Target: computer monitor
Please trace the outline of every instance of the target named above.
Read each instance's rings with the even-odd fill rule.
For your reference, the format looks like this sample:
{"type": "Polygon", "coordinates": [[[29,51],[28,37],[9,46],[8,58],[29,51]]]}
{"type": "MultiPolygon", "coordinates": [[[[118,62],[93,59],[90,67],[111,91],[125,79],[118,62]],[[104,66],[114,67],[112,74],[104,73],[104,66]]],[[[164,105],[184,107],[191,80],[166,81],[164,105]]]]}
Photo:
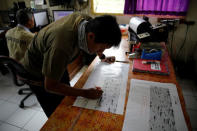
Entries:
{"type": "MultiPolygon", "coordinates": [[[[3,10],[5,11],[0,10],[0,18],[2,23],[5,24],[9,24],[10,22],[9,13],[8,9],[7,11],[3,10]]],[[[0,24],[1,24],[1,23],[0,22],[0,24]]]]}
{"type": "Polygon", "coordinates": [[[0,28],[0,34],[6,30],[1,30],[0,28]]]}
{"type": "Polygon", "coordinates": [[[74,12],[71,10],[53,10],[53,16],[55,22],[57,20],[72,13],[74,12]]]}
{"type": "Polygon", "coordinates": [[[35,26],[38,27],[43,27],[49,24],[49,20],[47,11],[46,10],[44,11],[34,12],[33,15],[34,13],[35,26]]]}
{"type": "Polygon", "coordinates": [[[18,2],[18,5],[19,9],[25,9],[26,7],[26,5],[24,1],[20,1],[22,2],[18,2]]]}

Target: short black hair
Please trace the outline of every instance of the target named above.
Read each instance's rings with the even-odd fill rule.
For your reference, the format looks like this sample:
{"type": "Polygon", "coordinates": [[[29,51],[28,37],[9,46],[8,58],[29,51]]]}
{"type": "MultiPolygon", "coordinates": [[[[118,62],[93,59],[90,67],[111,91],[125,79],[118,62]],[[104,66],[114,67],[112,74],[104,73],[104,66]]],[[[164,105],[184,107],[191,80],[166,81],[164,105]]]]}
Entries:
{"type": "Polygon", "coordinates": [[[121,39],[121,32],[118,24],[115,17],[110,15],[102,15],[88,21],[86,28],[86,33],[91,32],[93,32],[95,35],[95,43],[104,43],[108,44],[112,46],[119,46],[121,39]]]}
{"type": "Polygon", "coordinates": [[[25,25],[29,22],[28,21],[32,19],[33,14],[31,10],[32,9],[24,8],[26,9],[21,9],[17,11],[16,16],[16,17],[18,24],[25,25]]]}

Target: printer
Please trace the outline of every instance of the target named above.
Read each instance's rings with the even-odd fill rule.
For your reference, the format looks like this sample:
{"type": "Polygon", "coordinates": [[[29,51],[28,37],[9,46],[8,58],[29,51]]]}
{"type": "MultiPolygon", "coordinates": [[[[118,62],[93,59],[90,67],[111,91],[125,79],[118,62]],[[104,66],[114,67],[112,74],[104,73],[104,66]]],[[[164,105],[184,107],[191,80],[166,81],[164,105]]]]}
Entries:
{"type": "Polygon", "coordinates": [[[130,51],[139,54],[141,54],[141,59],[142,59],[161,60],[162,54],[162,48],[160,42],[166,42],[168,37],[168,29],[166,24],[162,23],[158,23],[153,25],[148,21],[148,17],[141,18],[139,17],[132,17],[130,20],[129,24],[128,33],[128,39],[131,45],[130,46],[130,51]]]}
{"type": "Polygon", "coordinates": [[[141,18],[139,17],[133,17],[130,19],[128,31],[129,41],[134,41],[138,43],[139,42],[162,42],[162,41],[166,42],[168,37],[168,29],[166,25],[167,24],[162,23],[158,23],[153,25],[148,21],[148,17],[141,18]]]}

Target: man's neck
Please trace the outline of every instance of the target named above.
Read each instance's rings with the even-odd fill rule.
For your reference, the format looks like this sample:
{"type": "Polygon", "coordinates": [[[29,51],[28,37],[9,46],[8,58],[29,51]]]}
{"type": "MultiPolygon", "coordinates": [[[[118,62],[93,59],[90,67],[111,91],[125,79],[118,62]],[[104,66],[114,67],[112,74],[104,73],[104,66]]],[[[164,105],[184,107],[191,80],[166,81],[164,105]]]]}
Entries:
{"type": "Polygon", "coordinates": [[[22,28],[28,32],[31,32],[28,27],[29,26],[23,26],[25,25],[18,24],[17,26],[22,28]]]}

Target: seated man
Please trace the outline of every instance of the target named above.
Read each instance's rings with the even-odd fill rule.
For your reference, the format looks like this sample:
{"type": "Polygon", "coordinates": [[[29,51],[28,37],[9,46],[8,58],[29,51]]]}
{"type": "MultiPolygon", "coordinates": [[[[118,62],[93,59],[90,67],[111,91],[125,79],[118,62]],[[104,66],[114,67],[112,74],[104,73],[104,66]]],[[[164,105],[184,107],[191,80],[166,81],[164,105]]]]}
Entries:
{"type": "Polygon", "coordinates": [[[35,93],[37,98],[47,117],[49,117],[60,103],[62,99],[66,96],[80,96],[92,99],[96,99],[102,96],[103,91],[98,87],[93,87],[90,89],[84,89],[74,88],[70,86],[68,73],[67,70],[67,65],[73,61],[79,54],[81,50],[82,50],[90,54],[97,54],[108,62],[109,57],[106,57],[102,54],[104,50],[113,46],[119,46],[121,39],[121,34],[120,29],[114,17],[109,15],[101,16],[97,17],[93,19],[89,16],[82,14],[78,13],[74,13],[65,17],[52,23],[38,32],[35,36],[27,51],[25,55],[23,64],[26,69],[35,79],[39,79],[44,81],[43,87],[31,86],[31,88],[35,93]]]}
{"type": "Polygon", "coordinates": [[[29,28],[30,29],[34,27],[34,19],[33,15],[31,11],[27,9],[22,9],[17,12],[16,16],[18,24],[16,27],[11,29],[7,31],[6,36],[7,44],[9,52],[9,56],[14,59],[20,62],[21,62],[27,49],[27,48],[29,45],[34,36],[34,34],[30,32],[29,28]]]}

